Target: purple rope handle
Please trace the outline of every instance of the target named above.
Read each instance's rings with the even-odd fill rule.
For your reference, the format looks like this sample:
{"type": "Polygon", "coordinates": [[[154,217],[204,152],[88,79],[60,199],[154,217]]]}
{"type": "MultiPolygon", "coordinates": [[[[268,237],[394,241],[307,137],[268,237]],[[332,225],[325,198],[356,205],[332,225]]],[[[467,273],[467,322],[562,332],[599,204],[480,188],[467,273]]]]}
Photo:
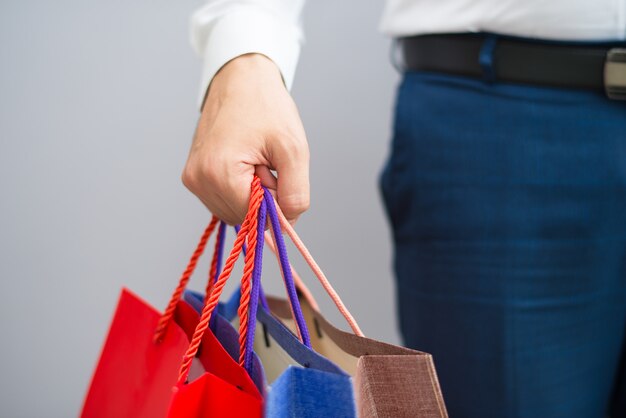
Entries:
{"type": "Polygon", "coordinates": [[[248,337],[246,343],[246,352],[244,358],[244,367],[250,375],[252,371],[252,357],[256,325],[256,320],[260,291],[264,242],[264,235],[267,211],[267,204],[263,200],[259,209],[257,231],[256,251],[254,261],[254,266],[252,275],[251,292],[249,308],[249,320],[247,326],[247,333],[248,337]]]}
{"type": "Polygon", "coordinates": [[[301,335],[303,344],[311,349],[311,344],[309,332],[301,308],[297,293],[295,284],[292,273],[291,266],[289,262],[285,242],[282,235],[282,231],[273,197],[267,188],[264,187],[265,201],[267,205],[267,211],[272,225],[273,235],[279,257],[282,272],[285,285],[296,322],[301,335]]]}

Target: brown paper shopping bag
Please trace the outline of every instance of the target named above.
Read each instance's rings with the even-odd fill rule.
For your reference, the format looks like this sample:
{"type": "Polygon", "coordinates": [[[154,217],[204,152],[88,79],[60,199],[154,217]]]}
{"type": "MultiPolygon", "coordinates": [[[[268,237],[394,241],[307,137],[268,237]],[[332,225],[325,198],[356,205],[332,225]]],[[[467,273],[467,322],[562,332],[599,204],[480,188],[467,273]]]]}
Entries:
{"type": "MultiPolygon", "coordinates": [[[[364,337],[356,323],[330,285],[327,279],[287,220],[280,214],[281,226],[290,237],[351,327],[353,332],[342,331],[327,321],[320,312],[314,299],[293,268],[285,260],[281,260],[281,268],[291,270],[300,291],[302,311],[311,333],[310,338],[313,349],[338,365],[354,377],[354,384],[358,415],[363,418],[447,418],[447,413],[437,376],[432,356],[426,353],[378,341],[364,337]]],[[[272,312],[295,332],[300,332],[292,319],[291,305],[285,300],[268,297],[268,304],[272,312]]],[[[266,234],[269,247],[276,253],[272,239],[266,234]]]]}

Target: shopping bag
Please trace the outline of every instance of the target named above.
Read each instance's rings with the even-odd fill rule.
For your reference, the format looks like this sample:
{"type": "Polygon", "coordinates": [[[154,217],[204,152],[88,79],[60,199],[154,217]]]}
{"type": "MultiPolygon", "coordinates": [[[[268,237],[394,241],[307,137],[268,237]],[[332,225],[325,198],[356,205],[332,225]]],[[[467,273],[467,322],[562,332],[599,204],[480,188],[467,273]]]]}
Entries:
{"type": "MultiPolygon", "coordinates": [[[[256,318],[257,322],[255,329],[253,348],[253,353],[259,360],[268,384],[273,384],[284,372],[288,368],[292,366],[304,367],[308,369],[313,369],[348,377],[347,373],[338,366],[302,343],[295,334],[291,331],[265,308],[259,306],[256,318]]],[[[183,300],[188,303],[191,308],[197,311],[202,310],[204,295],[198,292],[187,290],[183,296],[183,300]]],[[[228,327],[236,333],[235,329],[232,324],[238,325],[238,320],[231,310],[221,317],[220,329],[228,327]]],[[[239,302],[239,294],[237,290],[223,307],[229,305],[234,301],[239,302]]],[[[218,339],[227,333],[220,330],[218,339]]],[[[228,339],[234,334],[229,334],[228,339]]]]}
{"type": "MultiPolygon", "coordinates": [[[[123,290],[106,340],[82,409],[81,417],[141,417],[194,418],[217,417],[261,417],[263,410],[262,394],[251,379],[247,370],[231,358],[209,329],[208,324],[217,301],[213,301],[199,319],[196,312],[179,300],[211,233],[217,223],[215,218],[206,230],[165,311],[161,313],[127,290],[123,290]]],[[[256,196],[252,192],[248,214],[223,271],[224,276],[229,276],[250,228],[256,229],[256,215],[264,192],[257,190],[256,196]]],[[[243,300],[240,305],[245,308],[250,300],[243,300]]],[[[260,182],[256,179],[258,189],[260,182]]]]}
{"type": "MultiPolygon", "coordinates": [[[[227,306],[221,303],[218,306],[218,313],[213,314],[210,326],[211,331],[220,344],[233,360],[238,361],[240,350],[239,333],[233,326],[229,320],[225,317],[221,311],[227,306]]],[[[252,366],[247,370],[250,377],[261,394],[263,394],[267,383],[261,362],[256,353],[252,353],[252,366]]],[[[202,305],[204,300],[202,294],[196,292],[191,292],[196,296],[196,303],[193,307],[186,303],[187,307],[193,309],[196,314],[202,310],[202,305]]],[[[231,304],[235,301],[238,308],[240,294],[236,293],[237,299],[227,302],[231,304]]],[[[186,300],[189,296],[187,294],[191,291],[185,290],[182,300],[186,300]]]]}
{"type": "MultiPolygon", "coordinates": [[[[266,208],[270,209],[270,220],[278,226],[273,197],[265,190],[266,196],[259,215],[255,260],[252,278],[249,332],[249,344],[260,357],[270,386],[266,400],[266,416],[270,418],[291,417],[313,418],[328,415],[335,417],[356,417],[352,384],[350,377],[333,363],[311,350],[307,329],[299,305],[291,308],[304,327],[300,332],[304,337],[304,344],[262,306],[258,306],[262,265],[263,235],[266,208]]],[[[234,320],[238,312],[235,307],[240,296],[236,293],[228,303],[220,305],[222,314],[234,320]]],[[[187,291],[183,297],[190,305],[197,309],[202,307],[204,296],[196,292],[187,291]]],[[[288,271],[285,282],[288,293],[294,296],[294,300],[298,303],[295,286],[288,271]]]]}
{"type": "MultiPolygon", "coordinates": [[[[364,418],[399,418],[406,417],[429,418],[443,418],[448,416],[438,380],[432,356],[426,353],[373,340],[362,336],[359,329],[352,323],[353,319],[345,314],[345,307],[335,299],[334,302],[348,321],[354,333],[345,332],[330,324],[319,311],[315,302],[307,290],[302,292],[302,311],[310,329],[316,330],[310,335],[313,348],[354,376],[354,382],[358,416],[364,418]]],[[[294,242],[324,287],[328,285],[327,279],[291,226],[279,212],[281,225],[294,242]]],[[[285,300],[267,296],[267,302],[272,312],[292,329],[296,328],[291,318],[291,303],[285,300]]],[[[294,271],[290,265],[284,265],[283,269],[294,271]]],[[[303,283],[296,275],[295,283],[303,283]]]]}
{"type": "MultiPolygon", "coordinates": [[[[166,416],[173,388],[176,383],[182,358],[189,344],[188,335],[194,331],[198,318],[197,313],[181,302],[177,304],[174,319],[175,325],[169,327],[160,344],[154,344],[154,332],[162,314],[128,290],[123,288],[114,318],[82,411],[82,417],[153,417],[166,416]]],[[[207,402],[233,409],[226,402],[222,402],[222,395],[237,399],[247,411],[259,410],[260,395],[247,376],[236,363],[225,359],[226,353],[221,350],[219,343],[208,334],[203,341],[203,350],[199,359],[203,366],[221,376],[228,376],[233,384],[227,384],[222,380],[213,380],[213,374],[202,383],[210,390],[208,397],[195,401],[196,405],[207,402]],[[233,391],[238,384],[244,389],[233,391]],[[219,402],[212,402],[217,395],[219,402]]],[[[247,412],[237,416],[248,416],[247,412]]]]}
{"type": "MultiPolygon", "coordinates": [[[[239,305],[239,299],[242,295],[237,292],[236,299],[233,297],[225,303],[219,301],[216,311],[211,317],[209,324],[210,329],[227,353],[235,360],[239,359],[240,350],[239,333],[225,316],[226,312],[231,319],[236,316],[239,305]]],[[[208,282],[206,287],[208,293],[217,280],[221,271],[225,242],[226,224],[220,220],[216,239],[214,252],[211,263],[208,282]]],[[[266,384],[263,368],[257,355],[253,353],[252,366],[248,371],[251,379],[263,395],[266,384]]],[[[199,313],[202,310],[204,299],[200,295],[194,310],[199,313]]],[[[242,251],[245,255],[245,243],[242,247],[242,251]]],[[[237,232],[239,232],[239,227],[234,227],[237,232]]]]}
{"type": "MultiPolygon", "coordinates": [[[[303,345],[289,329],[263,308],[259,308],[255,333],[254,350],[261,352],[263,370],[267,377],[267,381],[270,386],[265,404],[267,418],[287,417],[317,418],[320,412],[328,408],[333,411],[324,415],[335,417],[356,417],[352,382],[349,376],[336,365],[303,345]]],[[[186,291],[183,299],[196,309],[201,309],[204,296],[199,292],[186,291]]],[[[238,294],[234,294],[230,301],[238,301],[238,294]]]]}
{"type": "MultiPolygon", "coordinates": [[[[312,309],[308,301],[303,300],[302,305],[305,316],[315,331],[312,336],[312,344],[315,350],[338,364],[355,378],[354,385],[359,417],[398,417],[439,418],[448,417],[431,355],[421,352],[354,335],[334,327],[317,311],[312,309]]],[[[285,300],[268,296],[267,300],[271,311],[285,323],[291,322],[289,315],[289,303],[285,300]]]]}

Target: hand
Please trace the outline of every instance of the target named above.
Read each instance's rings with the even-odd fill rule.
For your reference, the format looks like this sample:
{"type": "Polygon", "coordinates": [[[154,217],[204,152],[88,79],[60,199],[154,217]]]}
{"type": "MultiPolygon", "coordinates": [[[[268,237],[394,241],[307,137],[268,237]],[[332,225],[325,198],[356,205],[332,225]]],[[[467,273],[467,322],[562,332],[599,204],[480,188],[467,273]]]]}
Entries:
{"type": "Polygon", "coordinates": [[[225,65],[214,77],[209,88],[182,178],[184,185],[199,198],[213,214],[230,224],[240,223],[246,214],[252,179],[255,173],[260,177],[262,184],[272,190],[282,211],[292,223],[309,207],[309,152],[305,134],[296,106],[284,85],[278,67],[268,58],[259,54],[246,54],[234,59],[225,65]],[[278,174],[276,179],[270,170],[275,170],[278,174]]]}

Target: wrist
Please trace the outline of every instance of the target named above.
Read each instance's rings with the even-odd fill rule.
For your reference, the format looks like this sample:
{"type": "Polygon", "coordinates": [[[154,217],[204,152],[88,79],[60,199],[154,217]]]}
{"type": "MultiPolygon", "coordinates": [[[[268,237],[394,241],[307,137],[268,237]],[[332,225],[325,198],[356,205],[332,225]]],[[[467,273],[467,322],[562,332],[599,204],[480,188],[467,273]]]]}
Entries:
{"type": "Polygon", "coordinates": [[[256,53],[251,53],[239,56],[226,63],[216,74],[208,87],[205,99],[205,103],[217,99],[219,100],[229,96],[237,95],[248,92],[251,86],[255,85],[257,86],[262,85],[279,86],[286,89],[279,69],[273,61],[264,55],[256,53]]]}
{"type": "Polygon", "coordinates": [[[216,74],[214,78],[224,77],[241,72],[262,72],[271,75],[280,77],[280,71],[276,64],[271,59],[264,55],[259,53],[247,53],[249,54],[244,54],[232,59],[223,66],[216,74]]]}

